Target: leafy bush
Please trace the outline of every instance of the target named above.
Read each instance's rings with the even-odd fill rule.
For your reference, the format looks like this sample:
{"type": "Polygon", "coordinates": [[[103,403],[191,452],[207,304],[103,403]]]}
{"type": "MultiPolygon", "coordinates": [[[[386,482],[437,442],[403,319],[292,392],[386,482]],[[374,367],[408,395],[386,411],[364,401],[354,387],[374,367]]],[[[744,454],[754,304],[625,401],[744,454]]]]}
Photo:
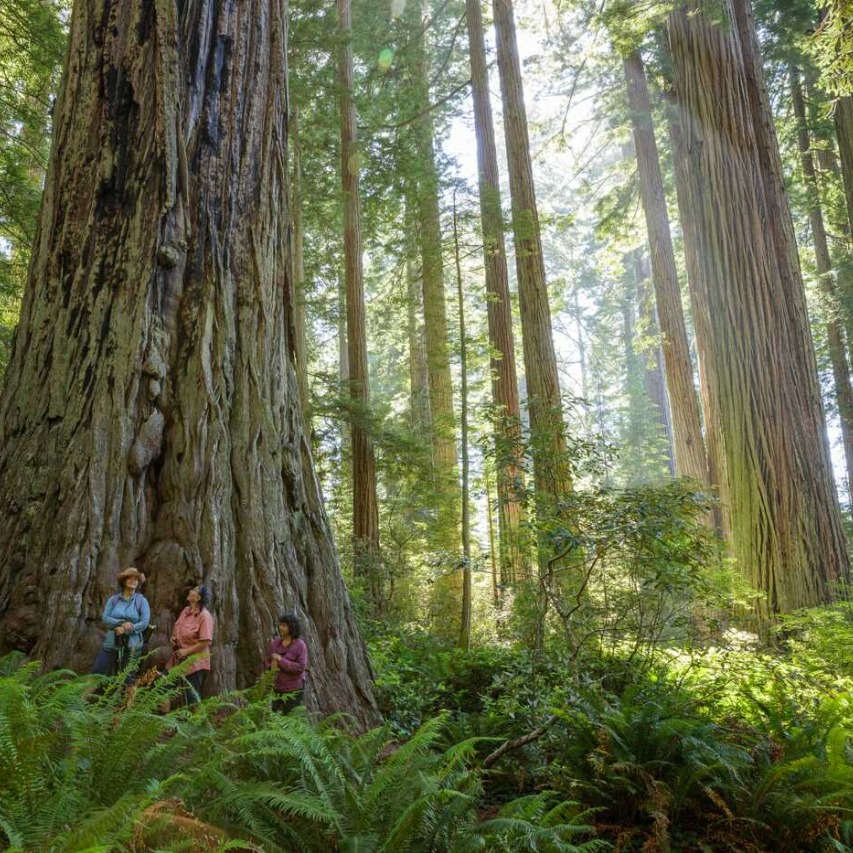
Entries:
{"type": "Polygon", "coordinates": [[[480,714],[490,696],[500,688],[496,681],[500,675],[513,672],[524,659],[524,653],[498,646],[465,651],[437,640],[427,633],[411,631],[394,634],[389,632],[375,638],[371,646],[371,656],[377,675],[375,690],[380,709],[395,734],[406,736],[428,719],[445,710],[468,714],[480,714]]]}

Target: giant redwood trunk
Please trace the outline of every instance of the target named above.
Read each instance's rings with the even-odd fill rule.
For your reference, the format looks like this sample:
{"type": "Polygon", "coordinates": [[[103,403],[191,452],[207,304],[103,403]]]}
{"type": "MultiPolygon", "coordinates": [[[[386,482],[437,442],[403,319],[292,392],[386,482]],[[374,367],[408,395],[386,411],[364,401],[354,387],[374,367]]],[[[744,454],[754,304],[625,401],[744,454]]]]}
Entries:
{"type": "Polygon", "coordinates": [[[726,494],[731,510],[733,554],[748,580],[767,596],[757,606],[763,615],[827,601],[831,582],[848,576],[848,560],[832,477],[796,250],[786,239],[793,231],[776,164],[778,153],[763,106],[759,66],[750,52],[755,41],[740,41],[734,0],[724,5],[734,26],[719,25],[701,3],[693,3],[670,14],[667,30],[676,87],[684,121],[688,210],[708,322],[697,323],[697,340],[702,356],[710,362],[709,391],[717,408],[726,465],[726,494]],[[771,219],[785,215],[788,223],[771,219]]]}
{"type": "Polygon", "coordinates": [[[161,637],[166,636],[189,585],[203,581],[212,588],[216,630],[213,648],[214,687],[229,688],[252,682],[281,607],[303,615],[311,658],[309,702],[324,710],[347,709],[364,724],[376,719],[368,663],[336,560],[304,430],[294,369],[293,288],[290,272],[287,193],[286,4],[283,0],[168,2],[90,0],[74,4],[63,90],[56,104],[54,144],[21,321],[0,402],[0,635],[3,647],[23,649],[50,666],[90,667],[98,642],[98,617],[119,568],[136,563],[149,575],[146,590],[161,637]]]}
{"type": "MultiPolygon", "coordinates": [[[[692,317],[696,341],[710,341],[710,319],[700,260],[697,234],[692,219],[692,206],[696,203],[691,199],[690,162],[684,139],[684,123],[677,100],[668,92],[666,116],[673,163],[677,202],[682,233],[692,317]]],[[[713,385],[714,365],[709,354],[698,347],[699,386],[704,420],[704,438],[707,452],[709,480],[717,499],[711,514],[712,523],[726,544],[730,541],[731,526],[725,458],[717,398],[709,391],[713,385]]]]}

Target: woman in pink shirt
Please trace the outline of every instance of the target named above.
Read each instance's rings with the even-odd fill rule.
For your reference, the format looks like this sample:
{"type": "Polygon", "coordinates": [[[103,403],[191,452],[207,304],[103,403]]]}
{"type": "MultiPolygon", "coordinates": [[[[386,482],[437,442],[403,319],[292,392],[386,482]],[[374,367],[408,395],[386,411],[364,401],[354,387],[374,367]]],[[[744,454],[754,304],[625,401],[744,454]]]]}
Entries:
{"type": "Polygon", "coordinates": [[[307,647],[300,637],[301,627],[298,619],[295,614],[285,613],[279,616],[278,638],[269,645],[264,668],[276,670],[278,674],[273,687],[275,698],[272,705],[273,710],[285,714],[303,702],[305,675],[307,668],[307,647]]]}
{"type": "Polygon", "coordinates": [[[204,586],[198,586],[191,589],[187,596],[187,606],[183,609],[174,625],[171,638],[173,652],[166,665],[167,671],[189,657],[195,656],[184,675],[190,687],[185,691],[183,704],[193,704],[199,701],[204,680],[210,669],[210,648],[213,638],[214,620],[208,608],[211,598],[209,589],[204,586]]]}

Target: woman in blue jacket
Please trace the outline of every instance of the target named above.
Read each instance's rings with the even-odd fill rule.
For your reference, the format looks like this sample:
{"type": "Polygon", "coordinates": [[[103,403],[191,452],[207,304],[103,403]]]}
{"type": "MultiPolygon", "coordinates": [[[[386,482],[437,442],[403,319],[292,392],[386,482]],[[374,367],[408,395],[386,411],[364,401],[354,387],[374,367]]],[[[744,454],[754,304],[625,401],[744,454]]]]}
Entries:
{"type": "Polygon", "coordinates": [[[143,633],[148,626],[150,618],[150,610],[148,602],[138,590],[144,582],[145,576],[135,568],[131,567],[121,572],[117,577],[120,592],[107,599],[102,615],[102,621],[107,629],[102,646],[97,656],[92,669],[93,673],[111,676],[128,667],[131,677],[143,645],[143,633]]]}

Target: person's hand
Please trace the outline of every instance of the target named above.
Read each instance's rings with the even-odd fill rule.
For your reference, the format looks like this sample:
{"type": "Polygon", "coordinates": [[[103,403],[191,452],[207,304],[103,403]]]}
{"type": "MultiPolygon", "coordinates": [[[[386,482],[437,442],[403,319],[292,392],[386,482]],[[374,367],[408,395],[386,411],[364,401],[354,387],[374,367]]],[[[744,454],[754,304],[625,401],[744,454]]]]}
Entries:
{"type": "Polygon", "coordinates": [[[180,660],[184,660],[189,654],[188,650],[181,648],[176,650],[176,657],[180,660]]]}
{"type": "Polygon", "coordinates": [[[171,637],[170,639],[170,643],[173,648],[176,649],[178,648],[178,643],[176,638],[175,637],[171,637]]]}
{"type": "Polygon", "coordinates": [[[123,625],[124,632],[128,633],[132,633],[133,631],[133,624],[128,621],[126,621],[123,625]]]}
{"type": "Polygon", "coordinates": [[[277,653],[274,653],[272,657],[273,657],[273,660],[277,663],[281,661],[281,655],[277,653]]]}
{"type": "Polygon", "coordinates": [[[124,628],[121,624],[114,629],[114,633],[118,636],[124,634],[124,628]]]}

